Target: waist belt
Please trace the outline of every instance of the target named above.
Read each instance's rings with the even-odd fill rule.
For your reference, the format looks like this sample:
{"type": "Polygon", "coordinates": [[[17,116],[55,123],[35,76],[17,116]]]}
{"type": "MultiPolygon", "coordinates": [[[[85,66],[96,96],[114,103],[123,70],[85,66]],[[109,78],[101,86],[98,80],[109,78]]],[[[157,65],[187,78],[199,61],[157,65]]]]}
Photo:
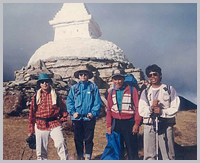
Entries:
{"type": "MultiPolygon", "coordinates": [[[[176,124],[175,119],[175,117],[171,118],[165,118],[159,117],[158,120],[159,124],[170,124],[175,125],[176,124]]],[[[153,125],[153,123],[152,118],[148,117],[149,118],[143,118],[143,124],[149,125],[153,125]]]]}
{"type": "Polygon", "coordinates": [[[35,118],[39,120],[43,120],[47,122],[53,121],[58,119],[56,118],[58,117],[51,117],[47,118],[37,117],[35,118]]]}
{"type": "Polygon", "coordinates": [[[36,119],[45,121],[46,123],[46,127],[50,127],[49,126],[48,122],[52,121],[57,120],[57,117],[50,117],[48,118],[36,117],[36,119]]]}

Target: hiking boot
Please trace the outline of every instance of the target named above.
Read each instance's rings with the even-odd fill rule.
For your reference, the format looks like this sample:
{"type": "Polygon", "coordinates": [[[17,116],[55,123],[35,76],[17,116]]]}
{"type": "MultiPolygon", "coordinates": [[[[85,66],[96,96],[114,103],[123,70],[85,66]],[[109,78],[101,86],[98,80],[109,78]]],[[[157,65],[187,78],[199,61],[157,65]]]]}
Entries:
{"type": "Polygon", "coordinates": [[[84,160],[86,159],[82,156],[83,157],[77,157],[77,160],[84,160]]]}
{"type": "Polygon", "coordinates": [[[86,157],[85,156],[85,160],[92,160],[90,158],[86,157]]]}
{"type": "Polygon", "coordinates": [[[91,160],[91,155],[89,154],[85,154],[85,160],[91,160]]]}

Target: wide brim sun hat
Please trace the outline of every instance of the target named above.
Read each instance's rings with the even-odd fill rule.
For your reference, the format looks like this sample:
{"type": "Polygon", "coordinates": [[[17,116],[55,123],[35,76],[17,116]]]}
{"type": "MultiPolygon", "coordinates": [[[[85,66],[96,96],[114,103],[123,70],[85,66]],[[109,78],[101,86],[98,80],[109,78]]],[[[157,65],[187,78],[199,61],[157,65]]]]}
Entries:
{"type": "Polygon", "coordinates": [[[93,73],[85,66],[80,66],[77,71],[74,72],[74,76],[75,78],[79,78],[79,72],[84,71],[86,71],[88,73],[88,77],[90,80],[93,76],[93,73]]]}

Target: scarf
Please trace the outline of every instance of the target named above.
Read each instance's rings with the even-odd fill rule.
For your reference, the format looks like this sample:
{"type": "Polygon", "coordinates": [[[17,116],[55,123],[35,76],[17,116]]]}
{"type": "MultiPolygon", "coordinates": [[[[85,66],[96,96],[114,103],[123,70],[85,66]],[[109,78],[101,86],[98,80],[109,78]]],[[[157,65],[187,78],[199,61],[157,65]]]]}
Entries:
{"type": "MultiPolygon", "coordinates": [[[[56,90],[51,87],[51,91],[50,94],[51,92],[52,101],[52,105],[56,105],[57,100],[57,96],[55,91],[56,90]]],[[[40,104],[41,100],[41,93],[42,89],[41,88],[37,91],[36,98],[36,103],[37,105],[40,104]]]]}

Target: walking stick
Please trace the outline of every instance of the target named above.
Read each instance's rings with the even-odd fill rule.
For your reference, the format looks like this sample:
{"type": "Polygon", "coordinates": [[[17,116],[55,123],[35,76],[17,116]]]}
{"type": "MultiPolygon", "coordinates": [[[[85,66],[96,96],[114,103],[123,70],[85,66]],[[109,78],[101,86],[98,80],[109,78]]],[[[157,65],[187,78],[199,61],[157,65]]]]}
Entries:
{"type": "Polygon", "coordinates": [[[159,144],[158,135],[158,117],[157,115],[155,120],[156,122],[156,160],[158,160],[158,148],[159,144]]]}
{"type": "Polygon", "coordinates": [[[33,149],[36,149],[36,138],[34,134],[31,134],[26,140],[26,141],[22,154],[21,159],[22,161],[25,152],[26,146],[29,145],[29,148],[32,149],[32,152],[30,158],[29,156],[29,161],[31,159],[33,155],[33,149]]]}
{"type": "Polygon", "coordinates": [[[21,157],[21,160],[23,160],[23,158],[25,151],[26,147],[28,143],[26,143],[23,150],[21,157]]]}

